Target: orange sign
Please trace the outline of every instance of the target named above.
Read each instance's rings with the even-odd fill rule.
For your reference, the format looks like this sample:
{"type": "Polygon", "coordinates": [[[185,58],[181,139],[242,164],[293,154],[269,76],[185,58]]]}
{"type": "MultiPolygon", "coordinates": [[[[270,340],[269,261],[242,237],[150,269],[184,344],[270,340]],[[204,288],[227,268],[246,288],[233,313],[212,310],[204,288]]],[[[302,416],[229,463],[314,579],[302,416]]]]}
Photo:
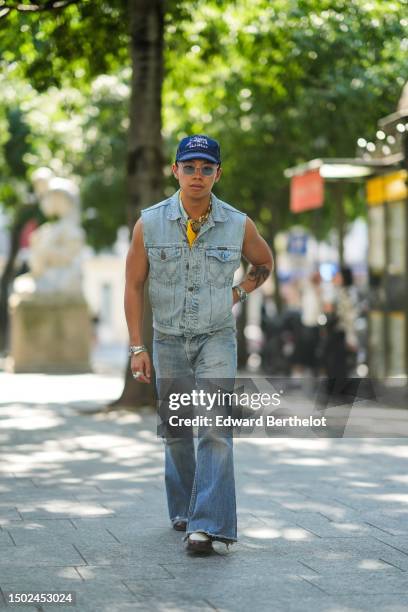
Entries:
{"type": "Polygon", "coordinates": [[[320,174],[319,169],[311,170],[301,175],[297,175],[291,178],[290,199],[290,210],[295,213],[299,213],[304,211],[321,207],[324,202],[324,181],[320,174]]]}

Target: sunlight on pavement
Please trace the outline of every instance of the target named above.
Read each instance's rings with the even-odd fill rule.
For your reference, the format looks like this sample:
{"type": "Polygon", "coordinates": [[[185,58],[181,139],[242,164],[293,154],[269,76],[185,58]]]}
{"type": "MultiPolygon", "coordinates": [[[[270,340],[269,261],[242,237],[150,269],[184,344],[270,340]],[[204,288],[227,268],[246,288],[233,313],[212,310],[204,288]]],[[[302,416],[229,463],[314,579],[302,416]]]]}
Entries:
{"type": "Polygon", "coordinates": [[[297,528],[289,528],[275,529],[264,527],[259,528],[250,528],[242,529],[242,533],[243,535],[251,538],[263,540],[279,538],[283,538],[289,540],[304,540],[313,538],[314,536],[303,529],[297,528]]]}
{"type": "Polygon", "coordinates": [[[44,409],[33,411],[32,405],[29,407],[16,403],[8,405],[7,408],[1,407],[1,412],[0,429],[9,429],[28,430],[53,428],[63,424],[63,418],[59,417],[55,411],[44,409]]]}
{"type": "Polygon", "coordinates": [[[88,401],[92,400],[103,401],[119,397],[123,387],[123,381],[122,377],[99,376],[94,374],[86,374],[65,376],[40,374],[18,374],[0,373],[0,403],[18,402],[39,403],[64,403],[78,401],[88,401]]]}

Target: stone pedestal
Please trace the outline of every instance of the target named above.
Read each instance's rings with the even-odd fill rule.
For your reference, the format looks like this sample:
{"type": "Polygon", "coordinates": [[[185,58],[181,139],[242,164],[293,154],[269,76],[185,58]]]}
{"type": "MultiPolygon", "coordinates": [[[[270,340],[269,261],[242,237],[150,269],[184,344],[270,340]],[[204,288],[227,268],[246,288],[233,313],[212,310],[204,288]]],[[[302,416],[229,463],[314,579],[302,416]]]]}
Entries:
{"type": "Polygon", "coordinates": [[[79,373],[90,372],[91,320],[87,304],[81,295],[57,294],[35,294],[12,294],[9,299],[10,319],[10,353],[6,367],[13,372],[70,373],[79,373]]]}

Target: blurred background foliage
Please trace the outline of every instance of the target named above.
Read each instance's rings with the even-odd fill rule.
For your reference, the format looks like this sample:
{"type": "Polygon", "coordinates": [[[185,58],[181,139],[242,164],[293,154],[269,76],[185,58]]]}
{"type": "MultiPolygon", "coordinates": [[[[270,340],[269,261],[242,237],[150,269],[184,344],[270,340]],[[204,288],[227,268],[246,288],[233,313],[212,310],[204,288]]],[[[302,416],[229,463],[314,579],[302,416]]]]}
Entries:
{"type": "MultiPolygon", "coordinates": [[[[309,226],[319,238],[337,223],[330,189],[327,193],[327,205],[316,214],[290,215],[289,210],[289,187],[282,170],[316,157],[354,157],[357,137],[374,137],[377,119],[394,111],[408,72],[408,0],[352,0],[252,0],[248,2],[196,0],[192,2],[169,1],[165,5],[165,72],[163,86],[163,131],[166,159],[170,165],[178,140],[189,132],[207,133],[221,141],[224,173],[216,194],[251,215],[257,221],[266,238],[272,239],[276,232],[295,222],[309,226]]],[[[30,173],[39,166],[48,166],[61,176],[76,176],[82,192],[83,222],[90,244],[98,250],[113,244],[118,226],[126,224],[126,162],[131,70],[126,2],[82,1],[61,10],[28,14],[12,10],[0,20],[0,167],[0,201],[14,216],[28,197],[30,173]]],[[[350,220],[363,212],[363,198],[359,186],[348,186],[345,211],[350,220]]],[[[168,166],[156,170],[165,173],[165,195],[176,187],[168,166]]]]}

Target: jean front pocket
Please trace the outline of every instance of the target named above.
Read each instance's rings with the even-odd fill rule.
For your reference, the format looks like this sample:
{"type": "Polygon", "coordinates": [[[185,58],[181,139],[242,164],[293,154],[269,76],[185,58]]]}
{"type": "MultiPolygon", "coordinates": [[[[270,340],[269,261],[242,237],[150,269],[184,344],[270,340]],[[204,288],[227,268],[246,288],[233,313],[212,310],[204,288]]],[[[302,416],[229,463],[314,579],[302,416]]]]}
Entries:
{"type": "Polygon", "coordinates": [[[180,278],[181,270],[181,264],[182,260],[181,255],[182,251],[181,247],[175,246],[164,246],[160,247],[148,247],[149,268],[149,275],[164,284],[173,284],[180,278]]]}
{"type": "Polygon", "coordinates": [[[240,263],[240,252],[238,248],[211,247],[206,250],[206,259],[205,263],[206,267],[206,279],[208,283],[216,287],[220,288],[232,285],[234,274],[240,263]]]}
{"type": "Polygon", "coordinates": [[[154,342],[164,344],[170,344],[174,343],[174,338],[178,337],[171,334],[165,334],[155,329],[154,328],[153,337],[154,342]]]}

